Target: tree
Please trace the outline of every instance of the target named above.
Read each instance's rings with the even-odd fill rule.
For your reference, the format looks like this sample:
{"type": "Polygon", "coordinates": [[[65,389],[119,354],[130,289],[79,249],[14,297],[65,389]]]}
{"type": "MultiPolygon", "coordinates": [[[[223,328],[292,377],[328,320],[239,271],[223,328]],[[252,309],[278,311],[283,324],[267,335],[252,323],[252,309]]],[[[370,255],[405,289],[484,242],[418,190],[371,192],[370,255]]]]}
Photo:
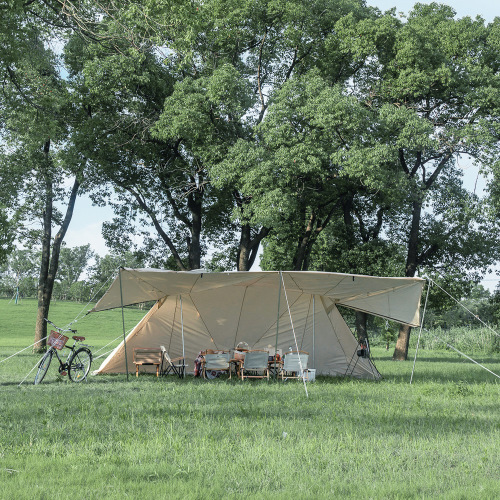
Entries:
{"type": "MultiPolygon", "coordinates": [[[[89,45],[76,35],[68,45],[65,57],[71,70],[70,75],[83,106],[91,110],[87,128],[92,134],[87,134],[82,130],[82,148],[89,152],[94,177],[97,181],[94,199],[102,203],[109,201],[109,185],[117,191],[111,202],[115,209],[116,218],[104,226],[104,235],[108,244],[117,250],[129,249],[133,245],[131,236],[135,233],[140,237],[141,243],[136,250],[149,254],[151,261],[182,270],[199,268],[206,246],[202,237],[203,229],[220,229],[225,212],[223,194],[216,192],[205,179],[205,173],[198,161],[190,158],[179,140],[166,137],[167,133],[151,133],[151,126],[159,120],[163,108],[174,90],[172,68],[159,59],[154,47],[148,45],[139,48],[132,46],[127,38],[117,39],[111,43],[97,43],[89,45]],[[85,144],[85,136],[93,138],[85,144]],[[102,191],[103,180],[108,186],[102,191]],[[158,245],[158,237],[163,244],[158,245]]],[[[100,33],[110,36],[120,28],[115,18],[103,20],[100,33]]],[[[179,114],[177,125],[185,119],[183,106],[177,102],[178,96],[169,102],[179,114]]]]}
{"type": "MultiPolygon", "coordinates": [[[[482,269],[494,260],[498,243],[480,203],[462,189],[457,159],[462,154],[480,160],[492,152],[492,130],[490,123],[495,120],[495,104],[499,89],[498,79],[494,76],[498,65],[498,53],[491,43],[493,25],[485,26],[482,19],[454,19],[455,12],[449,7],[432,3],[428,5],[417,4],[405,24],[394,20],[392,33],[387,36],[373,23],[343,24],[344,42],[371,61],[363,78],[353,83],[372,115],[373,140],[385,146],[386,156],[381,167],[396,170],[406,199],[406,209],[400,213],[403,224],[390,233],[407,241],[405,276],[413,277],[422,265],[454,270],[482,269]]],[[[410,329],[402,327],[393,359],[406,359],[410,329]]]]}
{"type": "Polygon", "coordinates": [[[221,245],[232,240],[237,226],[239,234],[236,256],[238,269],[248,269],[254,262],[260,242],[270,232],[270,227],[260,224],[254,216],[250,197],[240,191],[237,184],[231,182],[232,174],[218,168],[238,140],[255,141],[254,127],[263,120],[271,101],[270,96],[295,74],[304,73],[316,64],[322,65],[325,71],[338,70],[339,79],[347,80],[356,68],[332,50],[327,54],[327,47],[339,45],[333,30],[337,19],[350,12],[353,17],[365,16],[370,12],[361,1],[354,0],[345,6],[330,0],[315,1],[306,7],[302,2],[282,2],[235,0],[214,0],[186,5],[148,4],[148,15],[144,24],[137,14],[144,8],[135,2],[126,2],[121,10],[103,12],[101,37],[114,42],[96,44],[81,71],[92,97],[94,113],[107,104],[114,109],[113,127],[102,135],[113,140],[100,143],[99,152],[117,150],[116,159],[98,158],[95,165],[106,165],[105,174],[119,190],[132,196],[134,210],[119,210],[119,218],[107,228],[110,238],[124,227],[130,228],[130,213],[136,210],[145,214],[169,249],[178,269],[198,267],[203,252],[202,235],[217,235],[222,227],[226,228],[221,245]],[[154,65],[168,77],[162,81],[176,84],[159,93],[154,85],[155,75],[148,69],[154,65]],[[130,24],[133,12],[135,39],[132,44],[128,29],[121,41],[112,36],[130,24]],[[158,211],[167,217],[166,231],[156,215],[158,211]],[[163,94],[164,104],[158,116],[157,104],[163,94]],[[165,56],[160,66],[158,56],[162,49],[165,56]],[[233,207],[233,224],[226,218],[233,207]]]}
{"type": "Polygon", "coordinates": [[[61,248],[55,290],[60,298],[72,298],[71,294],[71,290],[78,292],[78,298],[81,298],[83,291],[80,286],[77,285],[88,264],[89,260],[94,256],[94,252],[90,248],[90,244],[81,246],[70,248],[64,246],[61,248]]]}
{"type": "Polygon", "coordinates": [[[32,249],[14,249],[9,255],[6,263],[1,269],[2,278],[1,283],[2,292],[12,297],[19,293],[19,297],[35,297],[37,290],[37,281],[40,265],[40,252],[32,249]]]}
{"type": "Polygon", "coordinates": [[[36,351],[44,348],[47,328],[44,319],[48,317],[53,288],[58,268],[59,252],[72,216],[75,200],[83,180],[85,161],[81,154],[71,149],[71,132],[82,117],[82,111],[73,107],[72,94],[61,75],[58,55],[51,47],[56,41],[61,28],[67,27],[58,15],[58,2],[39,2],[18,3],[14,9],[5,12],[7,21],[2,24],[2,36],[9,40],[7,54],[0,67],[3,89],[0,99],[0,106],[3,111],[2,136],[5,145],[0,174],[3,184],[9,182],[12,188],[8,194],[2,189],[0,196],[9,198],[9,207],[15,208],[18,228],[16,235],[20,240],[41,246],[41,259],[38,284],[38,311],[35,332],[36,351]],[[57,205],[66,201],[62,214],[57,205]],[[53,235],[55,226],[58,231],[53,235]]]}
{"type": "Polygon", "coordinates": [[[118,254],[109,254],[102,257],[95,255],[95,263],[89,268],[88,285],[90,289],[90,298],[97,302],[107,290],[111,284],[112,279],[116,276],[120,267],[139,268],[144,267],[143,263],[137,256],[130,252],[121,252],[118,254]]]}

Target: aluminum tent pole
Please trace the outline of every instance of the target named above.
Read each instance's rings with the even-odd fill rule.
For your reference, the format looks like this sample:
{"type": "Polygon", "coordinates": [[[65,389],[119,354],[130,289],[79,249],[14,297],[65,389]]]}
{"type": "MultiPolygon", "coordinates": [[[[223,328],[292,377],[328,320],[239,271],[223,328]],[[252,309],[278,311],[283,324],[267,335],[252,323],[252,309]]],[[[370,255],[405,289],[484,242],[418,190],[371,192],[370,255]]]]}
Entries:
{"type": "Polygon", "coordinates": [[[181,327],[182,345],[183,365],[183,378],[185,378],[185,349],[184,334],[183,313],[182,296],[180,296],[180,303],[181,323],[181,327]]]}
{"type": "Polygon", "coordinates": [[[410,386],[412,383],[414,373],[419,346],[425,315],[426,310],[427,306],[427,302],[431,285],[431,281],[428,281],[428,285],[423,315],[421,320],[419,333],[417,343],[415,355],[410,380],[410,386]]]}
{"type": "Polygon", "coordinates": [[[277,379],[277,375],[276,362],[277,358],[278,342],[279,321],[280,313],[280,309],[281,287],[281,276],[282,272],[280,270],[279,272],[279,284],[278,301],[276,329],[275,349],[274,364],[274,376],[275,380],[277,379]]]}
{"type": "Polygon", "coordinates": [[[122,278],[121,273],[123,269],[121,266],[119,269],[119,273],[120,295],[121,303],[122,321],[123,333],[124,345],[125,363],[126,367],[127,381],[129,381],[128,360],[127,358],[126,341],[125,325],[124,316],[123,291],[122,288],[122,278]]]}

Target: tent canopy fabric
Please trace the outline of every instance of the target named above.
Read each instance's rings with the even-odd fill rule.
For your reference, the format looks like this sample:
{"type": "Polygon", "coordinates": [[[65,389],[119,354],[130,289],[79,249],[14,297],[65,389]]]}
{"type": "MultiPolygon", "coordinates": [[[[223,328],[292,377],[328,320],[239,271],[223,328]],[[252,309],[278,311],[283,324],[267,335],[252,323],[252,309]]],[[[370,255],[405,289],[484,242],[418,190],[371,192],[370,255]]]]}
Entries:
{"type": "MultiPolygon", "coordinates": [[[[356,357],[357,341],[337,309],[338,305],[365,312],[412,326],[419,326],[420,295],[425,281],[419,278],[391,278],[320,272],[236,272],[210,273],[198,271],[180,272],[152,269],[121,269],[120,274],[92,311],[99,311],[149,301],[157,301],[154,306],[128,336],[125,342],[130,365],[133,347],[158,347],[164,344],[171,357],[185,355],[190,365],[200,351],[206,349],[232,349],[242,340],[255,349],[277,345],[282,349],[295,348],[295,338],[300,349],[310,352],[309,368],[316,368],[318,374],[344,375],[347,371],[354,376],[378,378],[379,374],[368,359],[356,357]]],[[[125,350],[122,342],[101,365],[98,373],[125,373],[125,350]]]]}

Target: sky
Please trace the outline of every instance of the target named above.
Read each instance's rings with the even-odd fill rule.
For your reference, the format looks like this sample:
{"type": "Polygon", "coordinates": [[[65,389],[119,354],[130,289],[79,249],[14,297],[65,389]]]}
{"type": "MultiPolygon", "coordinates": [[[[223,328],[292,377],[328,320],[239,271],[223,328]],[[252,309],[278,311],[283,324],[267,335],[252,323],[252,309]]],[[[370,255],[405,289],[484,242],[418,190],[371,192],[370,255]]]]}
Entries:
{"type": "MultiPolygon", "coordinates": [[[[102,257],[108,252],[101,234],[102,223],[111,219],[113,215],[111,209],[99,207],[94,207],[87,197],[77,199],[73,218],[65,239],[69,247],[84,245],[90,243],[93,250],[102,257]]],[[[459,17],[469,16],[475,18],[478,14],[487,22],[492,22],[495,16],[500,16],[500,8],[497,0],[452,0],[439,2],[452,6],[459,17]]],[[[464,183],[466,188],[480,195],[486,183],[485,179],[481,177],[477,168],[465,159],[459,163],[464,170],[464,183]]],[[[396,6],[397,12],[409,13],[416,2],[411,0],[367,0],[367,4],[377,7],[383,12],[396,6]]],[[[498,281],[494,276],[490,276],[482,284],[493,291],[498,281]]],[[[431,1],[423,0],[419,3],[427,4],[432,3],[431,1]]]]}
{"type": "MultiPolygon", "coordinates": [[[[458,17],[462,17],[469,16],[473,18],[479,15],[488,22],[492,22],[495,16],[500,16],[500,9],[498,0],[445,0],[436,2],[452,6],[456,12],[458,17]]],[[[396,12],[403,12],[407,14],[417,2],[410,0],[367,0],[367,4],[378,8],[383,12],[396,6],[396,12]]],[[[433,1],[426,0],[422,0],[417,3],[425,4],[429,4],[433,1]]]]}

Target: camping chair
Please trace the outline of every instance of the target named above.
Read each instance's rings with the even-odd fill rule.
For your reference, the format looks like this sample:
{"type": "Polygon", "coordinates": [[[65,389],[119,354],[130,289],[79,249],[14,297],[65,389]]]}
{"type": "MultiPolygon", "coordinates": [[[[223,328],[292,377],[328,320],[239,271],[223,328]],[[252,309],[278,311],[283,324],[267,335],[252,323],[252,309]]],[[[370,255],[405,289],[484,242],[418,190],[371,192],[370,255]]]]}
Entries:
{"type": "Polygon", "coordinates": [[[161,351],[156,348],[134,348],[133,353],[133,362],[136,367],[136,377],[138,377],[140,367],[145,366],[151,365],[156,367],[156,376],[159,377],[159,371],[161,363],[161,351]]]}
{"type": "Polygon", "coordinates": [[[284,357],[283,364],[281,371],[281,377],[283,381],[290,378],[293,379],[302,379],[301,368],[304,377],[308,380],[308,373],[307,369],[309,352],[302,351],[294,352],[289,352],[285,353],[284,357]]]}
{"type": "Polygon", "coordinates": [[[269,367],[268,369],[269,353],[265,350],[253,350],[246,352],[245,357],[239,372],[241,380],[248,378],[262,378],[266,377],[269,381],[269,367]]]}
{"type": "Polygon", "coordinates": [[[184,357],[179,357],[171,359],[165,347],[160,345],[162,355],[161,362],[160,375],[165,376],[171,373],[176,375],[180,378],[183,378],[185,369],[184,357]]]}
{"type": "Polygon", "coordinates": [[[230,379],[231,377],[231,373],[229,360],[230,356],[228,352],[222,352],[218,353],[208,353],[204,355],[204,359],[202,362],[202,370],[203,378],[214,378],[211,376],[211,372],[218,372],[227,371],[230,379]],[[210,374],[207,377],[207,372],[210,374]]]}

